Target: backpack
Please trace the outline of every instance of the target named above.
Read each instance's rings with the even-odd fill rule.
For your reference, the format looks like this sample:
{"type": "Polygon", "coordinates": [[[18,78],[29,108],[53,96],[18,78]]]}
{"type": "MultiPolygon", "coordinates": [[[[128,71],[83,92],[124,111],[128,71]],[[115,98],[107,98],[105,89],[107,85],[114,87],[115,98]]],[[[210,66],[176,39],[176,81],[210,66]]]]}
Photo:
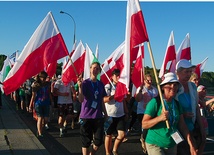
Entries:
{"type": "MultiPolygon", "coordinates": [[[[140,140],[141,141],[142,147],[144,154],[147,154],[146,146],[145,141],[147,134],[149,129],[143,129],[142,136],[140,140]]],[[[161,102],[159,94],[157,97],[155,97],[157,105],[157,110],[159,110],[161,102]]],[[[174,99],[177,106],[179,109],[179,102],[178,101],[174,99]]],[[[157,111],[155,116],[154,117],[158,116],[157,115],[157,112],[159,111],[157,111]]],[[[180,109],[179,110],[180,112],[180,109]]]]}

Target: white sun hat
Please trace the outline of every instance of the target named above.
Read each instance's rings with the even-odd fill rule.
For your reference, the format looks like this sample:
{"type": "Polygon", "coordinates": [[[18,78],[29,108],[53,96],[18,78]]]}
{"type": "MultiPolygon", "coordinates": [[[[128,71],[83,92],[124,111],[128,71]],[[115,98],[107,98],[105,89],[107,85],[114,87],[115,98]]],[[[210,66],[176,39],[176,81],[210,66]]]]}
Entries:
{"type": "Polygon", "coordinates": [[[175,73],[170,72],[165,74],[164,73],[163,80],[160,85],[160,86],[164,85],[168,83],[175,83],[175,82],[179,83],[180,86],[179,87],[181,86],[180,82],[179,82],[175,73]]]}
{"type": "Polygon", "coordinates": [[[193,68],[197,66],[193,65],[192,65],[190,61],[185,59],[182,59],[178,61],[176,65],[176,70],[177,70],[182,67],[183,68],[193,68]]]}

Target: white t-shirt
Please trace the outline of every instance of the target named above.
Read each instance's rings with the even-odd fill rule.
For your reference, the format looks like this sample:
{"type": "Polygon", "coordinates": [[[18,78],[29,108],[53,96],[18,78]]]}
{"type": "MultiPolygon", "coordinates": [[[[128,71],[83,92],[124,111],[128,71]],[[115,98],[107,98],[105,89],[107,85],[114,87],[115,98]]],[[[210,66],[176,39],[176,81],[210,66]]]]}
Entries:
{"type": "MultiPolygon", "coordinates": [[[[105,105],[108,116],[113,117],[120,117],[126,114],[124,112],[124,107],[123,102],[118,102],[113,99],[114,100],[109,101],[111,102],[105,103],[105,105]]],[[[106,84],[105,87],[105,91],[106,89],[107,96],[113,95],[115,94],[115,90],[116,86],[112,87],[112,86],[109,85],[111,84],[106,84]]]]}
{"type": "Polygon", "coordinates": [[[60,79],[56,81],[54,85],[54,88],[57,88],[60,93],[66,93],[66,92],[70,94],[67,96],[58,96],[58,104],[71,104],[73,103],[72,98],[72,93],[71,88],[74,87],[74,83],[72,82],[68,83],[70,84],[64,85],[61,79],[60,79]]]}
{"type": "MultiPolygon", "coordinates": [[[[158,91],[157,88],[156,88],[152,86],[151,85],[151,89],[149,89],[144,86],[142,90],[143,98],[139,103],[138,101],[137,110],[137,114],[144,114],[145,110],[145,108],[144,108],[146,105],[150,100],[158,95],[158,91]]],[[[140,90],[140,88],[139,86],[136,92],[136,94],[138,94],[140,90]]]]}

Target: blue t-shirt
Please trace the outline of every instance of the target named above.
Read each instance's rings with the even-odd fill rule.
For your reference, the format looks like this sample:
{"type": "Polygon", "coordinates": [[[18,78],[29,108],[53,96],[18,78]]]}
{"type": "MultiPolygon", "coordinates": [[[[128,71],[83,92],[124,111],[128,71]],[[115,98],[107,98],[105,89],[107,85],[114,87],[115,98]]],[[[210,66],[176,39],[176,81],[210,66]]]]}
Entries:
{"type": "MultiPolygon", "coordinates": [[[[179,102],[183,109],[184,114],[186,112],[192,112],[191,98],[189,93],[183,93],[179,95],[178,98],[179,102]]],[[[188,118],[184,117],[184,120],[189,130],[192,131],[194,128],[194,124],[192,120],[192,118],[188,118]]]]}
{"type": "Polygon", "coordinates": [[[103,98],[105,96],[107,96],[104,86],[104,85],[101,81],[97,80],[96,82],[92,82],[89,77],[89,79],[84,80],[82,84],[82,91],[84,96],[84,100],[81,105],[81,109],[80,118],[86,119],[90,119],[101,118],[103,117],[103,108],[102,110],[103,98]]]}

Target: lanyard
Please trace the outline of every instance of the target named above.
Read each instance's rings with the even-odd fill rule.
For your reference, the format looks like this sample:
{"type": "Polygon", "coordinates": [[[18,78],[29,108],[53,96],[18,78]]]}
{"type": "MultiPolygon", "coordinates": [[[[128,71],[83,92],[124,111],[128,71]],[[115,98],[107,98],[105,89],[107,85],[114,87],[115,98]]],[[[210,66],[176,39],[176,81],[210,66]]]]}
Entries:
{"type": "Polygon", "coordinates": [[[95,83],[91,81],[91,84],[93,88],[94,92],[94,96],[95,100],[97,100],[99,92],[98,89],[98,82],[96,80],[96,86],[95,83]]]}
{"type": "Polygon", "coordinates": [[[170,109],[169,105],[165,102],[167,101],[164,99],[164,103],[166,108],[166,110],[168,110],[170,114],[169,117],[170,126],[171,126],[173,130],[173,125],[175,124],[176,118],[175,108],[174,99],[172,101],[172,105],[170,109]]]}

